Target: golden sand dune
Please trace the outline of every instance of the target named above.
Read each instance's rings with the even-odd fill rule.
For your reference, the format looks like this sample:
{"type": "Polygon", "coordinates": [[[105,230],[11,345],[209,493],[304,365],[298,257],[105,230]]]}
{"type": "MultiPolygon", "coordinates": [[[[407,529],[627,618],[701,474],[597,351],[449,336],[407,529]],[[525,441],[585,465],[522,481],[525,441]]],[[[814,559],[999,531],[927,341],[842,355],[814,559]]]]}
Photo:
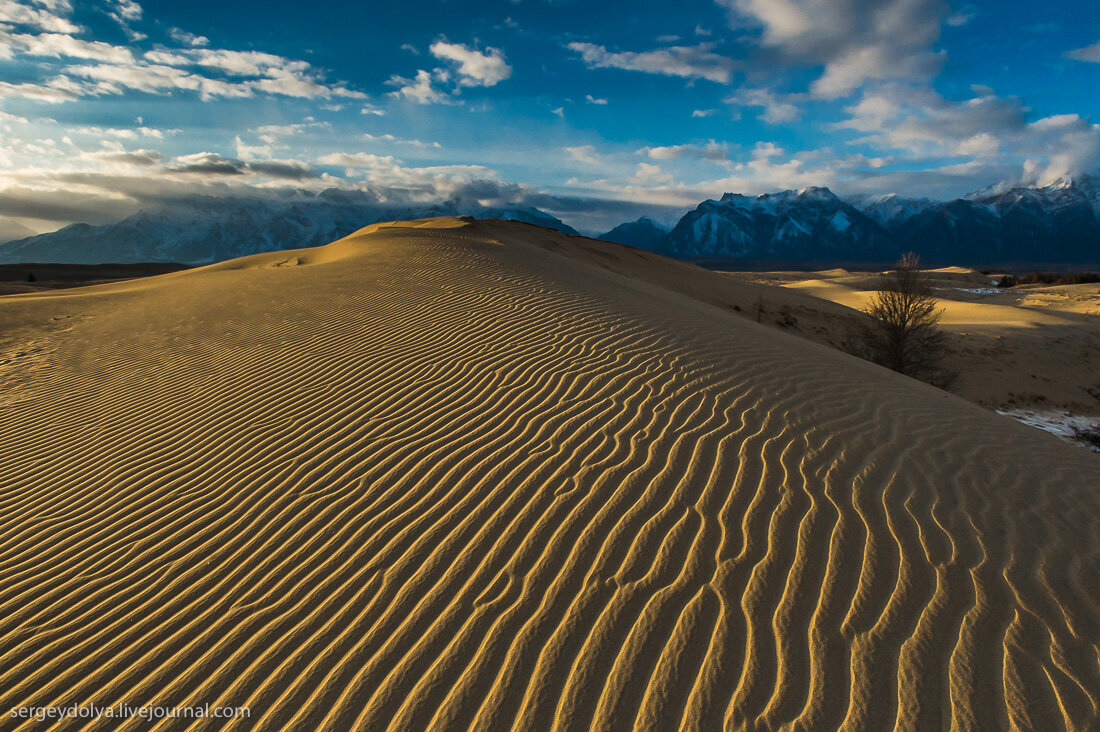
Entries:
{"type": "MultiPolygon", "coordinates": [[[[1100,285],[1030,286],[1001,290],[991,287],[991,277],[972,270],[954,267],[929,271],[943,315],[942,326],[948,332],[949,367],[960,375],[950,388],[962,397],[992,409],[1031,408],[1068,412],[1100,418],[1100,313],[1100,285]]],[[[851,349],[861,316],[856,311],[866,308],[882,281],[877,273],[851,273],[835,270],[826,272],[725,273],[727,279],[742,288],[756,286],[767,310],[764,320],[810,339],[843,350],[851,349]]],[[[736,295],[736,286],[726,294],[736,295]]]]}
{"type": "Polygon", "coordinates": [[[1093,455],[957,398],[814,343],[778,332],[690,296],[713,275],[633,250],[515,224],[451,219],[371,228],[324,248],[268,254],[150,279],[0,300],[3,393],[0,420],[0,708],[75,704],[249,706],[248,728],[343,729],[779,729],[1093,728],[1100,712],[1100,463],[1093,455]]]}

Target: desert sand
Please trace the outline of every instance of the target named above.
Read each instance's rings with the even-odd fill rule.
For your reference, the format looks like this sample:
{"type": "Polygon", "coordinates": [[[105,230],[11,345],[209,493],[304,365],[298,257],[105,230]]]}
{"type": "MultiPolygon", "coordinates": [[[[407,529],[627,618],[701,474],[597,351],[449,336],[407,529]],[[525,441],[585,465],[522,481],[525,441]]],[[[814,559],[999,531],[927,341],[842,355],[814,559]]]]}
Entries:
{"type": "MultiPolygon", "coordinates": [[[[372,227],[326,247],[274,253],[130,282],[0,297],[0,708],[76,704],[248,705],[253,715],[240,729],[888,729],[1092,729],[1100,709],[1100,458],[971,403],[773,326],[748,315],[761,287],[627,248],[512,223],[440,219],[372,227]]],[[[797,324],[799,302],[819,302],[813,295],[785,289],[797,324]]]]}
{"type": "MultiPolygon", "coordinates": [[[[999,278],[964,268],[953,267],[929,271],[943,312],[942,327],[948,333],[949,365],[959,376],[949,388],[952,392],[991,409],[1034,409],[1088,416],[1100,422],[1100,285],[1029,286],[1000,290],[991,285],[999,278]]],[[[726,273],[743,285],[752,283],[762,290],[772,316],[765,319],[781,326],[783,312],[795,313],[790,331],[816,341],[846,350],[860,314],[880,284],[879,273],[832,270],[823,272],[726,273]]]]}

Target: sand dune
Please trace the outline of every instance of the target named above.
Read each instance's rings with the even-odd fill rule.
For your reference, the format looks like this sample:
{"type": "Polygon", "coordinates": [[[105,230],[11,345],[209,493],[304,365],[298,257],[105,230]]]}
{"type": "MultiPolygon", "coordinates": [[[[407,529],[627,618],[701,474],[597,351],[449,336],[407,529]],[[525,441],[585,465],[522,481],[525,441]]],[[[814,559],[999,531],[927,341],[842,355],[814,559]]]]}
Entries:
{"type": "Polygon", "coordinates": [[[269,254],[144,280],[0,299],[0,709],[78,703],[249,706],[248,728],[342,729],[884,729],[1094,728],[1100,707],[1100,463],[1096,457],[957,398],[822,346],[758,324],[708,300],[717,276],[637,251],[515,224],[451,219],[371,228],[323,248],[269,254]]]}
{"type": "MultiPolygon", "coordinates": [[[[1029,286],[1007,290],[992,289],[990,276],[971,270],[953,267],[931,271],[951,352],[948,363],[960,376],[950,387],[953,393],[993,410],[1024,408],[1090,417],[1100,422],[1100,360],[1094,356],[1100,351],[1100,285],[1029,286]]],[[[875,273],[823,272],[724,273],[740,288],[756,286],[767,306],[765,320],[809,339],[844,350],[849,348],[860,317],[856,311],[866,307],[881,282],[875,273]]]]}

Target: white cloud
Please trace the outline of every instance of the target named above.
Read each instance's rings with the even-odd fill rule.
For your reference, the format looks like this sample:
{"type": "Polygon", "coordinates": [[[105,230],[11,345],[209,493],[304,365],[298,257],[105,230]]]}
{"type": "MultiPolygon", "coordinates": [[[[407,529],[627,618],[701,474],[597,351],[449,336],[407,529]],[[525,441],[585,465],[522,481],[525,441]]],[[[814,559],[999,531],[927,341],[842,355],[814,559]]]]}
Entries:
{"type": "Polygon", "coordinates": [[[120,64],[132,63],[133,59],[131,51],[124,47],[97,41],[87,41],[75,38],[71,35],[59,33],[42,33],[37,35],[25,34],[13,34],[9,36],[12,46],[19,49],[22,53],[32,56],[57,58],[66,57],[120,64]]]}
{"type": "Polygon", "coordinates": [[[691,118],[706,118],[712,116],[719,111],[715,109],[709,109],[703,110],[697,109],[692,111],[691,118]]]}
{"type": "Polygon", "coordinates": [[[75,100],[78,96],[64,83],[55,83],[51,82],[43,85],[28,83],[14,84],[0,81],[0,99],[9,98],[20,98],[47,103],[61,103],[75,100]]]}
{"type": "Polygon", "coordinates": [[[73,10],[67,2],[41,2],[37,4],[43,7],[36,7],[13,0],[0,0],[0,22],[23,26],[28,26],[48,32],[72,34],[77,32],[81,29],[65,16],[73,10]]]}
{"type": "Polygon", "coordinates": [[[181,29],[173,27],[168,30],[170,38],[178,43],[188,46],[197,47],[203,47],[209,45],[209,39],[204,36],[194,34],[181,29]]]}
{"type": "Polygon", "coordinates": [[[273,153],[271,145],[262,145],[252,146],[243,142],[240,136],[234,137],[234,147],[236,156],[242,160],[259,159],[268,159],[272,157],[273,153]]]}
{"type": "Polygon", "coordinates": [[[597,98],[589,94],[586,97],[586,101],[588,104],[599,105],[608,105],[608,100],[604,98],[597,98]]]}
{"type": "Polygon", "coordinates": [[[143,13],[142,7],[133,0],[112,0],[112,6],[108,13],[117,23],[131,41],[137,41],[145,39],[147,35],[133,29],[132,24],[142,19],[143,13]]]}
{"type": "Polygon", "coordinates": [[[114,10],[110,12],[113,17],[121,21],[136,21],[141,19],[143,15],[143,10],[139,4],[133,0],[114,0],[114,10]]]}
{"type": "Polygon", "coordinates": [[[597,150],[594,145],[586,145],[582,146],[568,147],[563,149],[576,161],[591,165],[601,165],[605,164],[605,159],[597,150]]]}
{"type": "Polygon", "coordinates": [[[1028,122],[1029,110],[1020,98],[995,96],[991,90],[978,88],[984,93],[960,102],[948,101],[932,90],[923,88],[893,88],[865,94],[858,103],[847,108],[849,119],[837,125],[837,129],[850,129],[869,134],[852,142],[905,151],[911,161],[943,156],[969,158],[969,165],[980,164],[986,168],[970,168],[977,174],[996,165],[1002,169],[1026,157],[1031,182],[1049,182],[1057,178],[1092,171],[1100,161],[1100,126],[1075,114],[1055,115],[1028,122]]]}
{"type": "MultiPolygon", "coordinates": [[[[437,41],[429,47],[432,55],[439,59],[451,62],[454,68],[419,69],[413,78],[392,75],[386,84],[396,88],[389,96],[411,100],[419,104],[458,104],[454,97],[464,87],[491,87],[510,77],[513,70],[507,63],[503,54],[499,49],[489,48],[482,52],[461,44],[437,41]],[[451,88],[445,89],[448,84],[451,88]]],[[[372,109],[369,113],[364,107],[364,113],[378,114],[372,109]]]]}
{"type": "Polygon", "coordinates": [[[811,88],[819,97],[833,98],[851,94],[867,82],[900,79],[926,79],[938,71],[944,57],[933,50],[948,8],[944,0],[825,0],[715,0],[735,13],[736,21],[747,20],[763,27],[762,44],[798,61],[824,65],[824,72],[811,88]]]}
{"type": "Polygon", "coordinates": [[[701,44],[697,46],[677,46],[642,52],[610,52],[603,46],[590,43],[572,42],[566,47],[582,55],[582,59],[589,68],[612,68],[693,79],[704,79],[723,84],[730,82],[733,65],[731,59],[712,53],[713,44],[701,44]]]}
{"type": "Polygon", "coordinates": [[[646,163],[639,163],[633,178],[638,182],[645,185],[664,184],[670,183],[674,180],[673,176],[665,172],[657,165],[646,163]]]}
{"type": "Polygon", "coordinates": [[[764,108],[760,118],[770,124],[783,124],[798,120],[801,116],[801,109],[791,101],[801,98],[796,95],[780,96],[766,89],[742,89],[723,100],[725,103],[742,107],[759,107],[764,108]]]}
{"type": "Polygon", "coordinates": [[[479,86],[488,87],[493,86],[511,77],[512,69],[506,61],[503,52],[495,48],[486,48],[483,53],[464,45],[438,41],[430,45],[430,52],[437,58],[453,62],[457,65],[458,83],[462,86],[479,86]]]}
{"type": "Polygon", "coordinates": [[[724,143],[720,143],[712,140],[704,144],[683,144],[671,146],[645,147],[638,150],[636,154],[643,154],[655,160],[673,160],[686,157],[690,158],[707,160],[713,162],[724,162],[728,160],[728,146],[724,143]]]}
{"type": "Polygon", "coordinates": [[[405,145],[418,148],[428,148],[441,149],[442,145],[438,142],[426,142],[416,139],[408,139],[397,137],[391,134],[376,135],[368,133],[364,133],[359,137],[366,141],[379,143],[405,145]]]}
{"type": "Polygon", "coordinates": [[[1065,53],[1068,58],[1081,61],[1095,63],[1100,63],[1100,41],[1090,46],[1065,53]]]}
{"type": "Polygon", "coordinates": [[[430,71],[420,69],[414,78],[410,79],[395,75],[387,81],[387,85],[396,87],[396,91],[389,93],[395,97],[408,99],[420,104],[443,103],[452,103],[451,96],[435,88],[433,84],[438,77],[430,71]]]}

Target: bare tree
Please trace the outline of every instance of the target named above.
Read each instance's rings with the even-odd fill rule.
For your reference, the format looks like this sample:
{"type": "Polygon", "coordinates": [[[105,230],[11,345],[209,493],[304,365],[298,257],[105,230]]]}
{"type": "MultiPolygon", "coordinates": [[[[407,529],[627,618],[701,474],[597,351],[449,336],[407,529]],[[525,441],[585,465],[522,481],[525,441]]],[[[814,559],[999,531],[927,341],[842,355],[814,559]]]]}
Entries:
{"type": "Polygon", "coordinates": [[[912,377],[940,386],[947,386],[955,375],[943,366],[947,348],[945,333],[938,327],[944,311],[937,307],[931,279],[921,271],[919,257],[909,252],[897,262],[894,270],[884,277],[880,288],[864,312],[870,317],[864,324],[860,337],[863,353],[867,359],[912,377]]]}

